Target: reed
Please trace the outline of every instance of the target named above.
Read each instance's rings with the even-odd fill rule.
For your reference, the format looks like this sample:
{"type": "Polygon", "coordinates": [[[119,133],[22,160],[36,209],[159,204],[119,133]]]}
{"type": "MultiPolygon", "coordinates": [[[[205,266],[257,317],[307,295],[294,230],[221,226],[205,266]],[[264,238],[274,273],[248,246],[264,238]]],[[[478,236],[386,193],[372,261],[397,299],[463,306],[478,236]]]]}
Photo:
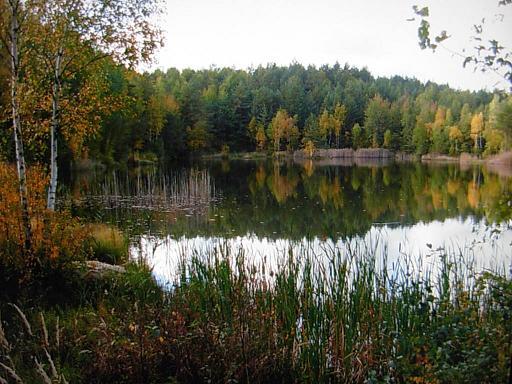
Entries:
{"type": "Polygon", "coordinates": [[[90,202],[96,200],[107,208],[119,208],[142,209],[153,211],[173,211],[180,210],[205,211],[216,198],[216,189],[208,171],[193,169],[164,174],[153,168],[146,169],[137,168],[135,178],[125,174],[114,172],[102,182],[99,188],[92,188],[87,198],[90,202]]]}
{"type": "MultiPolygon", "coordinates": [[[[510,376],[512,321],[512,281],[505,270],[476,272],[470,255],[460,250],[436,251],[431,266],[420,268],[420,262],[407,256],[393,264],[388,263],[386,249],[378,255],[375,246],[359,243],[347,248],[327,248],[320,252],[312,247],[292,248],[276,262],[250,260],[242,249],[223,244],[213,248],[194,251],[181,260],[173,286],[166,291],[159,290],[147,267],[129,265],[126,273],[95,284],[94,299],[83,299],[83,307],[62,310],[58,345],[66,351],[57,370],[77,382],[104,383],[230,382],[251,383],[281,382],[362,383],[505,383],[510,376]]],[[[56,338],[48,328],[35,328],[33,318],[46,322],[34,312],[23,320],[16,308],[7,307],[2,313],[10,313],[11,318],[0,331],[0,347],[7,351],[17,339],[17,345],[25,345],[22,356],[28,356],[56,338]],[[25,340],[33,339],[39,335],[38,344],[27,344],[25,340]]],[[[14,369],[20,376],[30,374],[44,376],[30,360],[15,359],[14,365],[0,356],[1,364],[14,369]]],[[[51,363],[43,353],[39,360],[48,375],[52,372],[51,363]]],[[[14,380],[8,369],[4,367],[0,377],[14,380]]],[[[45,313],[46,320],[51,318],[53,309],[45,313]]]]}
{"type": "MultiPolygon", "coordinates": [[[[320,259],[307,248],[297,254],[289,253],[277,270],[269,274],[263,266],[248,263],[241,251],[217,249],[206,255],[197,254],[188,262],[182,262],[180,277],[170,295],[173,311],[179,311],[185,319],[192,319],[187,325],[188,332],[206,335],[205,344],[193,346],[178,337],[177,347],[188,356],[194,356],[199,369],[203,362],[200,354],[185,350],[205,348],[213,360],[227,372],[239,372],[235,380],[265,381],[270,377],[285,375],[292,381],[314,382],[500,382],[507,377],[510,329],[506,322],[511,311],[495,300],[511,300],[511,282],[502,274],[474,274],[466,256],[455,251],[438,253],[438,263],[424,271],[413,269],[411,261],[405,259],[395,267],[389,269],[386,262],[370,252],[368,246],[344,252],[334,249],[320,259]],[[263,362],[269,377],[260,376],[263,362]],[[222,355],[229,355],[229,361],[223,361],[222,355]]],[[[184,379],[217,380],[225,379],[212,374],[201,377],[183,377],[184,379]]]]}

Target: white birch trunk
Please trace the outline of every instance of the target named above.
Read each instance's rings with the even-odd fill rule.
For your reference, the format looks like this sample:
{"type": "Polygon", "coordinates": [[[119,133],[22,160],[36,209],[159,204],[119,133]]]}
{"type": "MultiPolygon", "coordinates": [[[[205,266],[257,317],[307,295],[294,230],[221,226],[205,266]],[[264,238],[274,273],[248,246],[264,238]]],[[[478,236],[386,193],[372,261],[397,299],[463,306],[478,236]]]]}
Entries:
{"type": "Polygon", "coordinates": [[[47,208],[51,210],[55,210],[58,174],[57,159],[57,136],[59,124],[59,116],[61,85],[61,65],[63,52],[62,48],[59,48],[55,62],[55,69],[53,86],[52,91],[52,109],[51,132],[51,163],[50,168],[51,172],[50,177],[50,183],[48,191],[47,208]]]}
{"type": "Polygon", "coordinates": [[[31,229],[28,199],[28,195],[26,177],[26,166],[24,156],[24,151],[19,108],[18,90],[19,68],[19,53],[18,48],[19,26],[18,18],[20,15],[20,10],[21,2],[13,0],[9,2],[11,14],[10,39],[11,71],[11,92],[12,114],[15,148],[16,161],[18,174],[20,199],[22,218],[22,223],[24,231],[24,250],[29,253],[31,246],[31,229]]]}

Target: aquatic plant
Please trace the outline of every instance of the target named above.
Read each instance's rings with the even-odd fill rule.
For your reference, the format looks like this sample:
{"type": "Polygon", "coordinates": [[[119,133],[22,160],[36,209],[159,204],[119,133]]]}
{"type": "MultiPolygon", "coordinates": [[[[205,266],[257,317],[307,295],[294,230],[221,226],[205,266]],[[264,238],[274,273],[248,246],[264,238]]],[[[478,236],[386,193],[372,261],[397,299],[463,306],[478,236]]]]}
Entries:
{"type": "Polygon", "coordinates": [[[17,382],[10,369],[22,380],[30,382],[46,376],[57,383],[63,374],[76,382],[98,383],[239,382],[252,383],[277,382],[400,383],[487,383],[504,382],[510,377],[512,344],[512,281],[505,268],[477,273],[469,248],[435,249],[429,257],[431,263],[423,264],[406,254],[394,263],[387,262],[388,250],[359,240],[346,248],[326,247],[320,252],[314,247],[293,247],[276,259],[249,259],[242,249],[224,243],[209,249],[198,249],[183,255],[172,287],[164,292],[155,282],[147,266],[129,264],[126,273],[76,285],[69,293],[77,298],[68,302],[41,300],[32,296],[27,303],[36,309],[18,311],[1,303],[2,314],[11,315],[1,321],[0,340],[3,349],[1,379],[7,382],[17,382]],[[40,312],[55,325],[55,336],[48,336],[48,322],[36,333],[33,325],[40,312]],[[58,348],[47,348],[50,358],[45,353],[46,339],[58,337],[58,348]],[[14,341],[18,346],[16,351],[6,350],[14,341]],[[57,316],[63,320],[57,326],[57,316]]]}
{"type": "Polygon", "coordinates": [[[93,372],[99,382],[118,376],[125,382],[136,382],[144,371],[149,382],[161,382],[170,375],[179,382],[339,382],[344,383],[425,382],[480,382],[485,383],[504,382],[508,376],[510,367],[512,282],[504,270],[475,274],[469,257],[457,250],[437,252],[437,263],[424,270],[414,268],[414,261],[406,258],[392,268],[368,247],[360,246],[343,252],[333,249],[320,256],[307,248],[284,255],[276,267],[272,267],[264,260],[258,263],[248,261],[241,249],[220,246],[204,253],[196,252],[192,258],[183,259],[174,287],[160,298],[138,294],[120,295],[114,290],[104,297],[102,315],[97,319],[108,332],[108,337],[99,332],[89,343],[92,354],[87,372],[93,372]],[[115,375],[105,360],[117,363],[115,375]],[[142,360],[137,358],[136,350],[143,354],[142,360]]]}

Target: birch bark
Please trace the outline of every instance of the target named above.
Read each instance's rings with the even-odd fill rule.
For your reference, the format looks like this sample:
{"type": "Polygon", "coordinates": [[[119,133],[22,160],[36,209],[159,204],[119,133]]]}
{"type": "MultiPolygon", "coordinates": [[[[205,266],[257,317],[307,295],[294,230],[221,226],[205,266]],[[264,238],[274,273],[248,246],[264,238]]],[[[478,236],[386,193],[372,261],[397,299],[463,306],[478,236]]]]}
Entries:
{"type": "Polygon", "coordinates": [[[10,36],[11,76],[11,95],[12,113],[13,129],[15,145],[15,151],[19,185],[19,189],[23,228],[24,232],[24,248],[25,252],[29,252],[31,247],[32,234],[30,220],[26,174],[26,165],[24,155],[23,139],[21,125],[19,101],[19,78],[20,62],[18,46],[20,24],[19,26],[19,20],[22,4],[21,0],[9,0],[9,6],[11,15],[10,36]]]}
{"type": "Polygon", "coordinates": [[[61,67],[62,63],[63,49],[59,48],[55,61],[55,66],[52,93],[52,108],[51,131],[51,154],[50,177],[50,183],[48,191],[47,208],[51,210],[55,210],[56,196],[58,175],[57,156],[58,144],[57,139],[59,120],[61,85],[61,67]]]}

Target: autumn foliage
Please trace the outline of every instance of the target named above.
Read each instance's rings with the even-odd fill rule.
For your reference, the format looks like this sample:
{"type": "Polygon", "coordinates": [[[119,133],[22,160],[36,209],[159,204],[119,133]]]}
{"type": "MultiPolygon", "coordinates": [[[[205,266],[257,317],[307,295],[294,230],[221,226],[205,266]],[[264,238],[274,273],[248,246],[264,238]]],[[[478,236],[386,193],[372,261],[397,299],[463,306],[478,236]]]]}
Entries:
{"type": "Polygon", "coordinates": [[[77,218],[73,218],[67,211],[51,212],[46,209],[46,190],[48,177],[42,166],[33,166],[28,171],[28,180],[30,220],[32,232],[32,247],[28,256],[23,252],[24,236],[18,190],[18,184],[15,166],[0,162],[0,226],[0,265],[10,270],[23,271],[22,275],[30,275],[34,269],[46,266],[53,267],[61,267],[78,258],[82,257],[87,251],[84,245],[88,234],[77,218]]]}

